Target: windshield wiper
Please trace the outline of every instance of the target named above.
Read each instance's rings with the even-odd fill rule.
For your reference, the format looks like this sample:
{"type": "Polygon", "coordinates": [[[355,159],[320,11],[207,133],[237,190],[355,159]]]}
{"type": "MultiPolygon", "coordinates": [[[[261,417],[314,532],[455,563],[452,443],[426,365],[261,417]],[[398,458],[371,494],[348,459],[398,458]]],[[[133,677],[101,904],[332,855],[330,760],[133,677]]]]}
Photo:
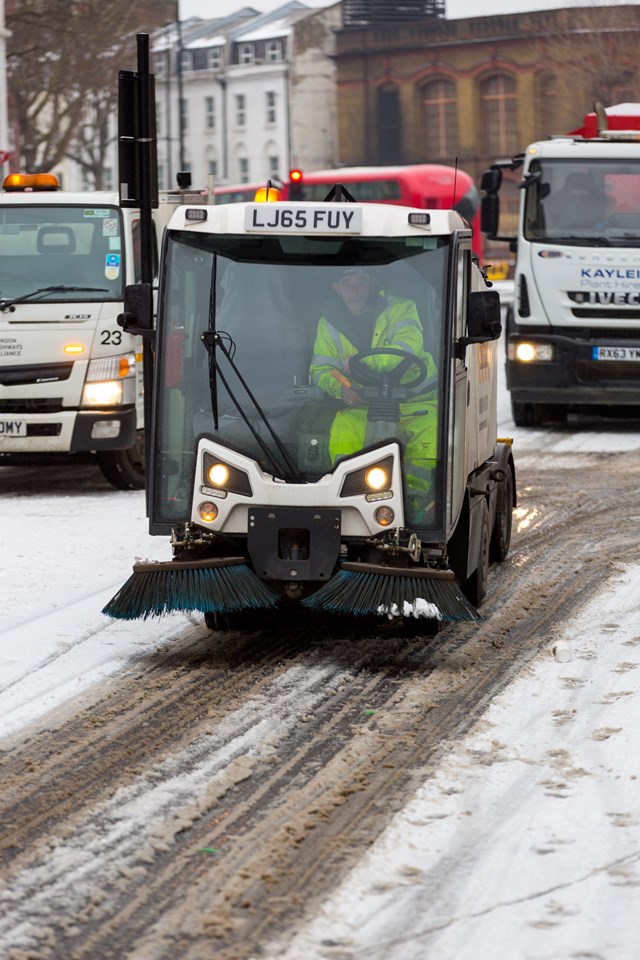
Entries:
{"type": "Polygon", "coordinates": [[[39,288],[19,297],[11,298],[0,298],[0,310],[4,311],[15,304],[28,301],[36,297],[41,296],[53,292],[108,292],[108,288],[103,288],[84,286],[55,285],[39,288]]]}
{"type": "Polygon", "coordinates": [[[302,483],[307,482],[294,463],[285,447],[234,361],[235,344],[228,333],[209,330],[201,334],[201,339],[209,354],[210,366],[210,383],[212,407],[214,415],[214,422],[217,430],[217,377],[219,377],[228,395],[240,416],[270,463],[274,476],[281,475],[290,482],[302,483]],[[215,350],[220,350],[240,383],[258,416],[268,431],[282,458],[282,463],[278,464],[273,452],[253,425],[244,408],[235,395],[227,379],[221,369],[215,350]]]}
{"type": "Polygon", "coordinates": [[[609,240],[603,236],[578,236],[574,235],[560,236],[551,236],[547,235],[542,237],[536,237],[534,242],[541,243],[558,244],[582,246],[610,246],[609,240]]]}

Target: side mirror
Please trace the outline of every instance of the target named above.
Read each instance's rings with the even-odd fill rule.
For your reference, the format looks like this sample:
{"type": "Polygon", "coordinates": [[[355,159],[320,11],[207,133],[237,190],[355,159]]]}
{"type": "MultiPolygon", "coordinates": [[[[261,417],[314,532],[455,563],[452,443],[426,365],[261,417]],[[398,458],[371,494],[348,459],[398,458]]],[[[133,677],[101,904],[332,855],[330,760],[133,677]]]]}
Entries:
{"type": "Polygon", "coordinates": [[[492,239],[496,238],[498,231],[500,207],[499,198],[497,194],[488,194],[482,197],[480,219],[481,231],[488,239],[492,239]]]}
{"type": "Polygon", "coordinates": [[[456,344],[455,356],[459,359],[464,360],[467,345],[482,343],[498,339],[502,334],[500,297],[498,291],[492,290],[470,291],[467,301],[467,321],[468,335],[460,338],[456,344]]]}
{"type": "Polygon", "coordinates": [[[501,187],[502,179],[502,171],[499,167],[492,166],[483,173],[481,181],[481,190],[485,193],[497,193],[501,187]]]}
{"type": "Polygon", "coordinates": [[[495,290],[471,291],[468,296],[468,335],[475,342],[481,342],[498,339],[502,333],[500,298],[499,293],[495,290]]]}
{"type": "Polygon", "coordinates": [[[153,297],[152,284],[145,282],[126,286],[124,300],[124,312],[118,316],[117,323],[128,333],[141,336],[152,337],[154,332],[153,327],[153,297]]]}
{"type": "Polygon", "coordinates": [[[490,239],[496,238],[499,226],[500,203],[498,194],[502,183],[502,170],[496,166],[492,166],[483,173],[481,180],[481,189],[484,194],[481,201],[481,232],[490,239]]]}

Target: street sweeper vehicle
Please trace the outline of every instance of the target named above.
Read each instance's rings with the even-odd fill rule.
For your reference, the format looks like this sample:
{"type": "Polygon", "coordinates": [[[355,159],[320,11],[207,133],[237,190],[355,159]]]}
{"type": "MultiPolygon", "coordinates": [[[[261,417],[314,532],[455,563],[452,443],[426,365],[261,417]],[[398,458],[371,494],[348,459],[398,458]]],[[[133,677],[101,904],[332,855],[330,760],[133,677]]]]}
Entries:
{"type": "Polygon", "coordinates": [[[171,218],[163,244],[157,327],[151,330],[149,289],[143,285],[129,289],[123,324],[154,339],[155,365],[148,499],[150,533],[170,537],[171,560],[135,563],[132,576],[103,610],[112,617],[130,619],[179,610],[200,610],[212,628],[241,612],[273,607],[356,615],[427,617],[430,621],[480,619],[476,608],[485,596],[489,562],[507,558],[516,492],[511,441],[497,438],[496,367],[501,305],[473,257],[471,226],[457,212],[357,203],[337,184],[324,202],[245,203],[181,208],[171,218]]]}
{"type": "MultiPolygon", "coordinates": [[[[118,192],[105,191],[64,192],[53,174],[9,174],[0,193],[0,463],[55,454],[93,453],[105,478],[118,489],[144,488],[142,340],[119,327],[116,319],[122,312],[125,286],[140,279],[140,211],[121,208],[118,192]]],[[[195,192],[163,191],[153,218],[153,237],[158,239],[172,212],[188,197],[197,202],[195,192]]],[[[157,270],[157,242],[152,253],[157,270]]]]}
{"type": "Polygon", "coordinates": [[[596,103],[593,113],[585,116],[583,125],[568,135],[530,144],[525,151],[509,160],[499,160],[483,175],[482,228],[489,238],[508,241],[517,255],[515,271],[515,303],[506,316],[506,379],[516,426],[541,426],[548,422],[564,422],[570,412],[639,416],[640,399],[640,104],[622,104],[606,109],[596,103]],[[521,169],[517,236],[499,236],[500,190],[521,169]]]}

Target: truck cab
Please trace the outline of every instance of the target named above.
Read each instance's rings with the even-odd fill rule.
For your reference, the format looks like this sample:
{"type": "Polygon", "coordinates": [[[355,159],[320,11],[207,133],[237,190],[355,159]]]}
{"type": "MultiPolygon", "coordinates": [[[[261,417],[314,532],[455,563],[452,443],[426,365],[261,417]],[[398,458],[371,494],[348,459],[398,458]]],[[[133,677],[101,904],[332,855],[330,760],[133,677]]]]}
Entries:
{"type": "MultiPolygon", "coordinates": [[[[123,489],[144,487],[144,465],[141,340],[124,331],[117,321],[122,313],[125,287],[140,280],[140,218],[137,209],[122,209],[117,192],[61,192],[56,178],[51,174],[28,175],[16,174],[6,177],[0,197],[0,458],[92,452],[108,482],[123,489]]],[[[156,212],[154,244],[156,270],[160,215],[176,208],[178,199],[156,212]]]]}
{"type": "Polygon", "coordinates": [[[514,308],[508,311],[506,326],[506,373],[514,420],[518,427],[565,421],[569,413],[623,414],[630,410],[640,414],[640,130],[620,128],[624,122],[640,126],[640,114],[612,113],[613,130],[605,126],[608,115],[602,112],[599,130],[587,115],[584,126],[570,135],[530,144],[523,153],[507,161],[499,161],[483,176],[482,229],[492,239],[508,241],[516,254],[514,308]],[[521,171],[517,236],[499,236],[499,193],[505,172],[521,171]]]}

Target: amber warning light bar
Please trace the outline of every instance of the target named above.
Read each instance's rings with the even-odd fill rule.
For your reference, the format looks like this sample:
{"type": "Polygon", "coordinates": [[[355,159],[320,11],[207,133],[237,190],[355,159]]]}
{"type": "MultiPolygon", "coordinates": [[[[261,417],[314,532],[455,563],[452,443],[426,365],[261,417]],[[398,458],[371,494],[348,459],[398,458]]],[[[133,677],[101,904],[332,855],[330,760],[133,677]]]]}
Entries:
{"type": "Polygon", "coordinates": [[[9,192],[52,191],[58,190],[60,186],[58,178],[54,174],[46,173],[38,174],[10,174],[3,180],[3,190],[9,192]]]}

